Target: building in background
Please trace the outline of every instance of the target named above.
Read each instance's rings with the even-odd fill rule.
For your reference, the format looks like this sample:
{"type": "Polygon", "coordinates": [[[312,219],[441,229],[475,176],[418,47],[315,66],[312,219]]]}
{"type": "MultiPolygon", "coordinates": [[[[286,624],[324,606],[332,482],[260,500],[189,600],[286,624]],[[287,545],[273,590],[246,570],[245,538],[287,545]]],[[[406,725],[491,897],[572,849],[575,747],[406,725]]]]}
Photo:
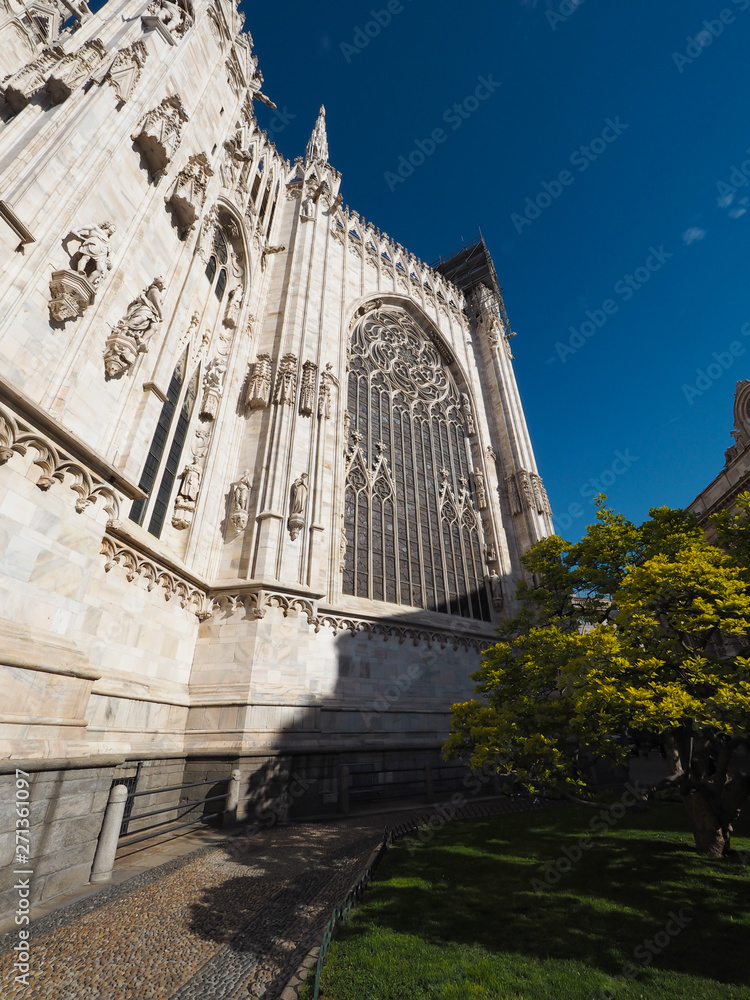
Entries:
{"type": "MultiPolygon", "coordinates": [[[[0,0],[0,671],[3,693],[0,752],[9,785],[16,766],[32,774],[30,835],[36,900],[87,882],[109,788],[123,779],[138,790],[191,785],[137,800],[133,815],[158,808],[167,827],[197,818],[188,806],[240,770],[245,812],[316,814],[342,806],[342,767],[349,769],[350,797],[420,793],[446,790],[458,772],[439,763],[451,703],[471,696],[470,676],[500,617],[512,608],[522,552],[551,531],[549,504],[536,467],[513,371],[509,328],[492,262],[482,241],[431,267],[343,204],[342,177],[331,165],[322,107],[303,157],[286,161],[258,127],[253,108],[263,82],[242,17],[229,0],[119,0],[92,15],[82,0],[0,0]]],[[[13,867],[11,793],[7,793],[0,831],[1,867],[13,867]]]]}
{"type": "Polygon", "coordinates": [[[698,515],[702,526],[712,535],[712,529],[708,521],[709,515],[725,510],[732,510],[739,494],[750,490],[750,380],[743,380],[736,383],[734,403],[734,429],[730,432],[735,442],[725,453],[725,464],[723,469],[688,506],[687,510],[698,515]]]}

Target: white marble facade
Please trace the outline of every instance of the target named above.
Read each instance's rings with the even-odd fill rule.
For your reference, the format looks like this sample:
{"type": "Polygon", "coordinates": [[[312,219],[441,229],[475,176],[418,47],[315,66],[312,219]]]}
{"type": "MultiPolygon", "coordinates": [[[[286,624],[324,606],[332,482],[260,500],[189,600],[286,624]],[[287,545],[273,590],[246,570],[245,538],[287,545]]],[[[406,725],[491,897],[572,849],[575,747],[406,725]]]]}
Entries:
{"type": "Polygon", "coordinates": [[[266,100],[251,37],[230,0],[111,0],[95,15],[82,3],[0,0],[0,513],[0,665],[5,695],[0,713],[0,757],[14,760],[145,759],[180,755],[440,748],[451,703],[469,696],[480,649],[492,640],[494,623],[512,607],[522,551],[551,531],[548,502],[539,478],[514,378],[504,314],[494,292],[482,286],[467,295],[343,203],[341,175],[330,165],[323,108],[303,157],[286,161],[256,124],[253,101],[266,100]],[[363,593],[362,573],[376,573],[346,519],[346,487],[356,462],[373,491],[400,491],[386,442],[364,442],[348,396],[353,332],[367,330],[375,356],[379,325],[415,342],[427,361],[424,392],[447,392],[446,412],[466,473],[433,470],[422,505],[437,517],[448,508],[471,527],[484,619],[411,603],[421,569],[402,554],[400,588],[363,593]],[[357,545],[360,597],[347,592],[343,568],[357,545]],[[28,28],[31,9],[47,10],[44,32],[28,28]]]}

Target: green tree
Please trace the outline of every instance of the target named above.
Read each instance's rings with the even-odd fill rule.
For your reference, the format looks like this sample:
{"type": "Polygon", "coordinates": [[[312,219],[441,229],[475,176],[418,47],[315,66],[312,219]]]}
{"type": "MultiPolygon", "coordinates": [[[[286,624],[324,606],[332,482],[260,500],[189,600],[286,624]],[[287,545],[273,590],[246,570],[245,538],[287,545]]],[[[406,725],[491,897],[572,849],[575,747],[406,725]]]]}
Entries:
{"type": "Polygon", "coordinates": [[[572,545],[556,535],[541,541],[523,558],[531,582],[519,586],[520,612],[499,629],[500,642],[484,653],[480,669],[473,675],[481,698],[452,706],[452,731],[444,747],[445,759],[462,758],[474,768],[489,764],[531,790],[546,789],[579,801],[592,801],[591,760],[627,764],[629,735],[639,731],[660,736],[670,769],[668,778],[644,792],[644,800],[658,788],[671,787],[680,791],[692,821],[697,849],[717,857],[729,853],[732,827],[750,791],[750,494],[744,495],[735,514],[715,515],[713,527],[721,546],[708,544],[693,515],[666,508],[653,509],[640,528],[608,509],[599,497],[597,519],[580,542],[572,545]]]}

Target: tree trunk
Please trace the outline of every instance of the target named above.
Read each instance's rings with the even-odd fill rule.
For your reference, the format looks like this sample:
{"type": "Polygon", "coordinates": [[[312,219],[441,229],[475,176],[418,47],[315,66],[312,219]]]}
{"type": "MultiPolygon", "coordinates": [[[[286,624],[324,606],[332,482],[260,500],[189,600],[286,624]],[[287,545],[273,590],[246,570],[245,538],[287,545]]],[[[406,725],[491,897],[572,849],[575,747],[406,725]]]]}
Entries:
{"type": "Polygon", "coordinates": [[[722,857],[729,851],[730,845],[729,831],[722,822],[721,809],[720,804],[714,801],[712,796],[701,790],[694,789],[684,796],[684,801],[692,822],[695,842],[697,849],[701,853],[716,857],[722,857]]]}

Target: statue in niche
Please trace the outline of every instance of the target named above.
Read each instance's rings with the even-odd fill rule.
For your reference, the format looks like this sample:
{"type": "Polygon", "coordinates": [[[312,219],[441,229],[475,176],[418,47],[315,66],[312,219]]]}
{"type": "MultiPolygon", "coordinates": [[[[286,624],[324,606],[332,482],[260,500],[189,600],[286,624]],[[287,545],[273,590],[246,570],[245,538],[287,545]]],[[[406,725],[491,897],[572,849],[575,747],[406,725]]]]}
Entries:
{"type": "Polygon", "coordinates": [[[305,511],[308,492],[307,473],[303,473],[292,485],[290,493],[290,512],[288,522],[288,529],[292,540],[295,540],[298,536],[305,523],[305,511]]]}
{"type": "Polygon", "coordinates": [[[464,417],[467,433],[470,437],[475,434],[475,425],[470,401],[467,393],[462,393],[462,410],[464,417]]]}
{"type": "Polygon", "coordinates": [[[232,495],[230,513],[230,521],[237,534],[245,530],[247,524],[250,499],[250,493],[252,486],[250,479],[250,470],[245,470],[240,479],[232,488],[232,495]]]}
{"type": "Polygon", "coordinates": [[[163,278],[157,277],[146,290],[130,303],[125,316],[113,329],[105,344],[104,363],[106,376],[111,379],[119,377],[133,366],[139,354],[148,352],[148,343],[162,320],[162,310],[161,293],[164,289],[163,278]]]}
{"type": "Polygon", "coordinates": [[[201,405],[200,418],[208,420],[214,420],[217,414],[219,401],[222,393],[227,367],[227,360],[222,357],[214,357],[207,367],[203,382],[204,393],[201,405]]]}
{"type": "Polygon", "coordinates": [[[314,201],[312,196],[309,195],[302,201],[301,218],[305,220],[312,220],[314,217],[314,201]]]}
{"type": "Polygon", "coordinates": [[[501,609],[503,605],[502,581],[493,568],[489,578],[491,596],[493,607],[497,610],[501,609]]]}
{"type": "Polygon", "coordinates": [[[84,275],[96,289],[106,275],[106,272],[112,268],[112,263],[110,258],[111,250],[109,242],[116,229],[113,223],[105,221],[100,224],[74,231],[71,235],[82,242],[76,256],[78,257],[75,268],[78,273],[84,275]],[[89,269],[92,264],[94,269],[89,269]]]}
{"type": "Polygon", "coordinates": [[[487,543],[485,546],[485,558],[488,563],[496,561],[496,553],[494,545],[487,543]]]}

